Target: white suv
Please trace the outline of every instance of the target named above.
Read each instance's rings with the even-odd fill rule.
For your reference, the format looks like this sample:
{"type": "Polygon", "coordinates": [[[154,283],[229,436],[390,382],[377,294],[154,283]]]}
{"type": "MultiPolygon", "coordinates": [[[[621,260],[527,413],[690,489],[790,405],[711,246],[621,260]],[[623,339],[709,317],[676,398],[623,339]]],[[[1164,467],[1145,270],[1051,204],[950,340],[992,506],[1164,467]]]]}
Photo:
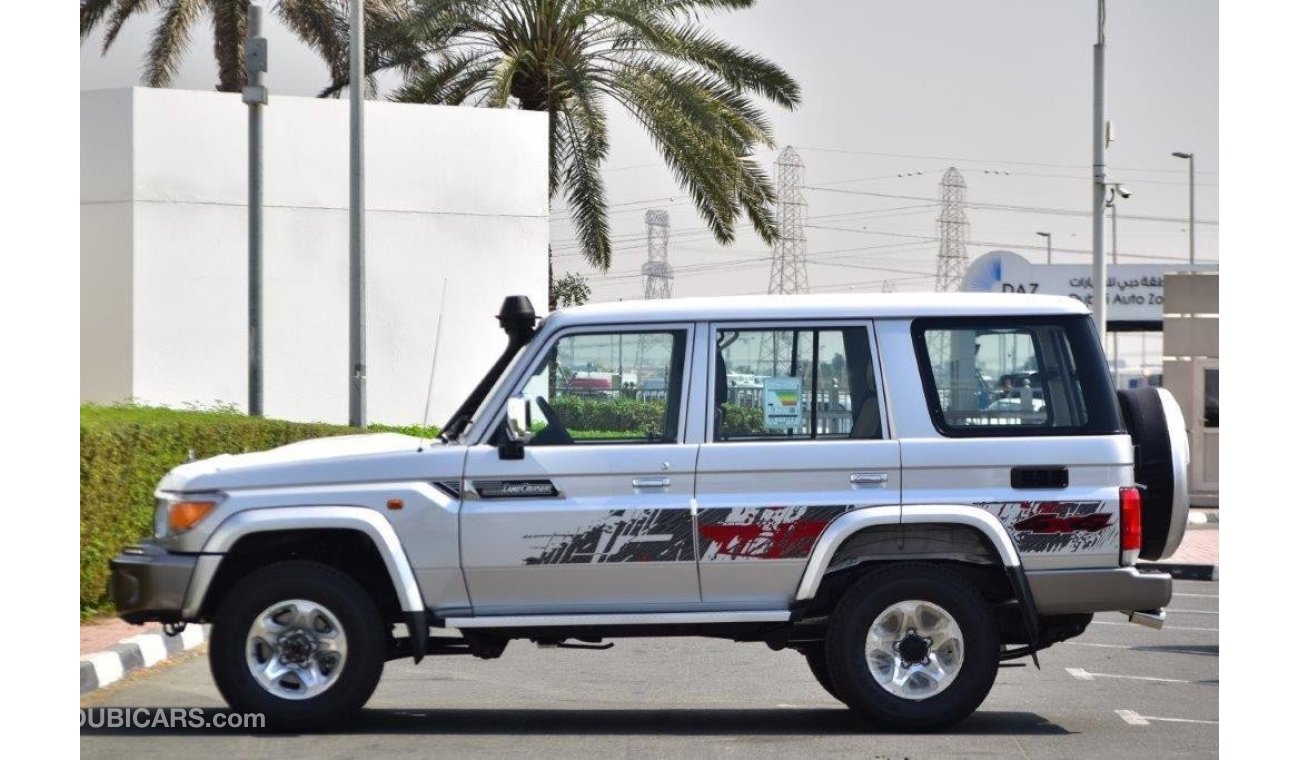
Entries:
{"type": "Polygon", "coordinates": [[[1035,295],[897,295],[693,299],[590,305],[536,319],[526,297],[507,298],[499,316],[508,348],[433,443],[392,433],[327,439],[179,465],[158,486],[157,536],[114,559],[113,591],[121,616],[130,622],[212,622],[211,668],[229,704],[295,727],[331,725],[364,705],[389,659],[464,652],[496,658],[511,640],[600,649],[605,638],[702,635],[796,650],[828,691],[875,725],[901,729],[941,728],[969,715],[985,699],[1002,661],[1026,656],[1083,632],[1096,611],[1118,610],[1158,628],[1172,591],[1168,574],[1137,570],[1135,562],[1171,555],[1185,528],[1187,443],[1182,419],[1167,393],[1150,389],[1115,394],[1090,316],[1079,301],[1035,295]],[[431,627],[457,630],[460,636],[429,636],[431,627]]]}

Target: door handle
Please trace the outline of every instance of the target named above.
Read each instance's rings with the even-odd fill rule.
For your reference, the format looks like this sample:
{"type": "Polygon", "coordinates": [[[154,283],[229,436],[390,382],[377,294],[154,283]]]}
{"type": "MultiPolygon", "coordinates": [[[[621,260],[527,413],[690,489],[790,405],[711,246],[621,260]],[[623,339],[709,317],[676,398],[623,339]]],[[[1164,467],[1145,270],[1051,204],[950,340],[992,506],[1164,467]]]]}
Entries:
{"type": "Polygon", "coordinates": [[[633,488],[665,488],[669,486],[671,482],[669,477],[633,477],[632,482],[633,488]]]}
{"type": "Polygon", "coordinates": [[[854,473],[849,476],[850,483],[856,485],[882,485],[888,482],[888,473],[872,472],[874,473],[854,473]]]}

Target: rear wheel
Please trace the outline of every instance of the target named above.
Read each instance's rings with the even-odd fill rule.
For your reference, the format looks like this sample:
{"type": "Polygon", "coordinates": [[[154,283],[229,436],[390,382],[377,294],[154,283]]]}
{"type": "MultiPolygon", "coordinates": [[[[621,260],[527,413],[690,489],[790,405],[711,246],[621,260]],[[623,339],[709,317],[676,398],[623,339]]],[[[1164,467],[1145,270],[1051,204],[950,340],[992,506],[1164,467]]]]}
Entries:
{"type": "Polygon", "coordinates": [[[271,726],[293,729],[311,729],[346,719],[362,707],[374,690],[383,671],[385,648],[384,633],[376,607],[368,594],[353,578],[335,568],[314,562],[296,561],[272,564],[247,575],[229,591],[216,616],[211,639],[210,668],[217,687],[229,705],[236,710],[263,713],[271,726]]]}
{"type": "Polygon", "coordinates": [[[831,616],[826,643],[826,661],[837,695],[856,712],[879,726],[893,730],[928,730],[946,727],[968,716],[983,702],[996,678],[1000,643],[993,612],[980,593],[960,576],[938,566],[921,563],[905,563],[867,575],[848,590],[831,616]]]}
{"type": "Polygon", "coordinates": [[[819,643],[803,652],[811,672],[821,686],[833,697],[839,701],[843,701],[839,694],[831,676],[827,663],[824,645],[819,643]]]}

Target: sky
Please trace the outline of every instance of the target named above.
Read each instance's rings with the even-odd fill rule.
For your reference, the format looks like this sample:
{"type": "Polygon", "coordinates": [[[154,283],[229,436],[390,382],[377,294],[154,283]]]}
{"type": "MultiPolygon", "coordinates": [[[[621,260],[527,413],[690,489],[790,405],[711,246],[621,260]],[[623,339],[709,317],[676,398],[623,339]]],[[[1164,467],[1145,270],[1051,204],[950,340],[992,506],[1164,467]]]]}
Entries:
{"type": "MultiPolygon", "coordinates": [[[[791,113],[764,102],[773,122],[776,147],[757,156],[772,163],[781,147],[792,145],[805,163],[808,280],[812,292],[876,292],[887,282],[898,291],[934,290],[937,244],[935,238],[939,181],[947,167],[957,167],[968,185],[969,258],[997,249],[1011,249],[1034,261],[1045,261],[1043,232],[1051,232],[1056,263],[1087,263],[1090,255],[1092,48],[1097,30],[1093,0],[913,0],[760,0],[753,9],[705,16],[704,25],[739,46],[761,53],[787,69],[803,87],[803,104],[791,113]]],[[[1111,0],[1108,12],[1108,107],[1116,138],[1107,153],[1112,175],[1133,193],[1119,204],[1118,246],[1121,264],[1187,260],[1188,165],[1171,151],[1196,153],[1197,262],[1218,260],[1218,5],[1212,0],[1111,0]]],[[[606,274],[584,263],[562,203],[554,205],[550,232],[558,272],[585,273],[598,301],[641,298],[647,209],[664,208],[671,217],[669,260],[675,271],[674,296],[767,293],[771,252],[749,231],[727,247],[715,242],[637,124],[611,106],[611,152],[605,171],[613,231],[614,262],[606,274]]],[[[112,51],[101,58],[98,34],[81,45],[81,88],[94,89],[135,85],[153,19],[144,16],[128,23],[112,51]]],[[[268,18],[271,93],[313,96],[326,81],[324,66],[272,18],[268,18]]],[[[211,90],[217,78],[206,21],[196,32],[174,87],[211,90]]]]}

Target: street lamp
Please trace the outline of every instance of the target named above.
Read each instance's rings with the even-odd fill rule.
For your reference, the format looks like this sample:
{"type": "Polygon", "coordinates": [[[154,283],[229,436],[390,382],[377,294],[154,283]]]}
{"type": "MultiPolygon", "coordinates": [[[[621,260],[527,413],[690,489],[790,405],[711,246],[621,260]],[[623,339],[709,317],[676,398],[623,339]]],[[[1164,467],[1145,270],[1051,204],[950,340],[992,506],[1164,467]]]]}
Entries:
{"type": "Polygon", "coordinates": [[[1052,236],[1050,232],[1040,232],[1042,231],[1034,233],[1038,236],[1046,238],[1047,254],[1047,264],[1052,264],[1052,236]]]}
{"type": "Polygon", "coordinates": [[[1195,166],[1194,152],[1173,152],[1171,156],[1189,161],[1189,224],[1188,228],[1189,240],[1189,263],[1194,266],[1195,262],[1195,166]]]}

